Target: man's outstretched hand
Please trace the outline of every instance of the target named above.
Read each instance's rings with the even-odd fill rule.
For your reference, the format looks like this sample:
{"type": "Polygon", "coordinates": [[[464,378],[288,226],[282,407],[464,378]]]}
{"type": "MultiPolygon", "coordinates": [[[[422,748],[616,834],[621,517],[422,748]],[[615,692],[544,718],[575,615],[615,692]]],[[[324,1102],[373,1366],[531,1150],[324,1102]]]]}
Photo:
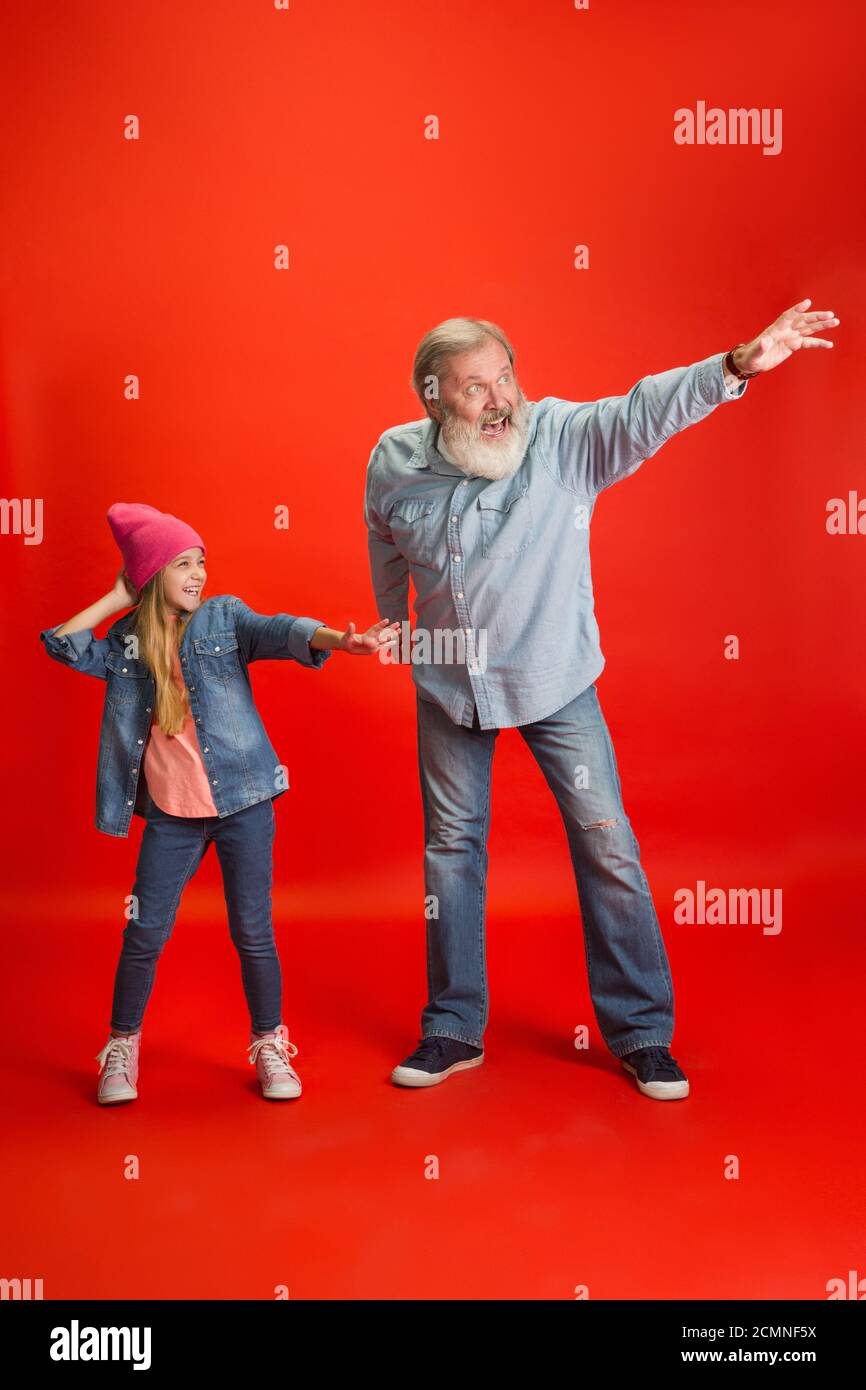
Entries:
{"type": "Polygon", "coordinates": [[[353,655],[371,655],[394,643],[400,632],[400,623],[394,622],[389,624],[387,619],[382,619],[362,634],[356,633],[354,623],[349,623],[341,639],[339,649],[353,655]]]}
{"type": "Polygon", "coordinates": [[[831,311],[809,311],[811,300],[807,298],[787,310],[760,335],[734,352],[735,365],[744,372],[765,372],[771,370],[801,349],[833,348],[833,341],[812,335],[838,326],[840,321],[831,311]]]}

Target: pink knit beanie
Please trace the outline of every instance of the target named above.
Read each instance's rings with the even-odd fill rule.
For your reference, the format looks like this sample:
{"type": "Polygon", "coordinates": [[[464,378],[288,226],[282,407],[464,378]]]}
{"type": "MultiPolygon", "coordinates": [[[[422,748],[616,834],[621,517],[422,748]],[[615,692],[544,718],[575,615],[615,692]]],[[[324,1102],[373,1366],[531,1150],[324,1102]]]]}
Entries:
{"type": "Polygon", "coordinates": [[[125,569],[135,589],[139,592],[149,579],[186,549],[196,546],[205,549],[202,539],[193,528],[173,515],[162,512],[147,504],[117,502],[108,509],[107,518],[115,539],[122,553],[125,569]]]}

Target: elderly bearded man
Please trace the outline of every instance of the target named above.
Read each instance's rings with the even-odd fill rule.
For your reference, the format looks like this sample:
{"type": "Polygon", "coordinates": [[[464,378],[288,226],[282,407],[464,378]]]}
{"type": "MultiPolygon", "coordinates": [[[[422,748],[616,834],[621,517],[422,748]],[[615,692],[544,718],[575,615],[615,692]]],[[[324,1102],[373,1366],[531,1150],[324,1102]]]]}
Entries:
{"type": "Polygon", "coordinates": [[[594,613],[589,554],[589,521],[598,493],[631,474],[672,436],[744,394],[747,378],[773,369],[799,350],[833,346],[815,334],[839,324],[831,311],[810,311],[808,298],[793,306],[753,340],[690,365],[643,377],[627,394],[581,404],[552,397],[528,403],[516,379],[513,348],[497,324],[468,318],[449,319],[431,330],[418,345],[411,381],[426,418],[385,430],[372,452],[367,470],[365,508],[372,579],[380,617],[408,624],[408,579],[414,580],[417,630],[466,633],[466,661],[413,663],[425,842],[425,891],[435,910],[427,922],[428,1001],[422,1012],[420,1046],[391,1072],[394,1083],[426,1087],[481,1063],[488,1008],[485,950],[485,899],[492,757],[498,730],[516,726],[543,772],[564,821],[581,909],[590,992],[602,1038],[647,1096],[662,1100],[687,1097],[690,1083],[670,1053],[674,1016],[671,974],[639,847],[623,805],[615,755],[594,684],[604,665],[594,613]],[[477,632],[487,636],[485,662],[477,659],[477,632]]]}

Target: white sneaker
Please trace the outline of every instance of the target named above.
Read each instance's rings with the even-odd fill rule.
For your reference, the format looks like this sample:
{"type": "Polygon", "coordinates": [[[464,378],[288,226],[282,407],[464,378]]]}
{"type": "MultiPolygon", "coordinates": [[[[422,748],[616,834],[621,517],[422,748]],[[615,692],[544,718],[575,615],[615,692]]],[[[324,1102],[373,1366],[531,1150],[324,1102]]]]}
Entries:
{"type": "Polygon", "coordinates": [[[250,1065],[256,1064],[257,1074],[264,1098],[287,1099],[300,1096],[302,1089],[300,1078],[291,1065],[291,1058],[297,1055],[298,1050],[279,1029],[267,1033],[251,1032],[252,1043],[248,1049],[250,1065]]]}
{"type": "Polygon", "coordinates": [[[140,1051],[141,1029],[133,1033],[117,1036],[112,1035],[105,1046],[94,1058],[100,1062],[97,1096],[99,1103],[104,1104],[133,1100],[138,1097],[137,1086],[140,1051]]]}

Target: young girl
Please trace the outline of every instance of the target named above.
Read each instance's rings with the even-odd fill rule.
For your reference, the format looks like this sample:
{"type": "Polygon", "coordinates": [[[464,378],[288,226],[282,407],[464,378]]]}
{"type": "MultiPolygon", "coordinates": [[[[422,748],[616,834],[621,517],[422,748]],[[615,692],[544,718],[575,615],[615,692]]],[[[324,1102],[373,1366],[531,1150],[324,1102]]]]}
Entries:
{"type": "Polygon", "coordinates": [[[106,681],[97,772],[96,827],[105,833],[126,838],[134,813],[145,819],[130,908],[115,979],[109,1040],[99,1054],[98,1101],[109,1103],[136,1099],[142,1022],[162,948],[170,935],[183,891],[213,840],[220,863],[232,940],[238,952],[251,1023],[249,1062],[255,1065],[264,1098],[287,1099],[301,1095],[301,1082],[290,1061],[298,1053],[281,1022],[281,972],[271,917],[273,803],[289,786],[254,703],[247,665],[259,659],[288,659],[318,670],[335,650],[368,657],[394,641],[400,625],[382,620],[358,635],[352,622],[342,633],[312,618],[258,614],[232,594],[201,600],[206,577],[204,543],[189,525],[146,504],[116,503],[107,516],[125,563],[111,591],[64,624],[39,632],[49,655],[78,671],[106,681]],[[92,631],[103,619],[136,603],[100,640],[92,631]]]}

